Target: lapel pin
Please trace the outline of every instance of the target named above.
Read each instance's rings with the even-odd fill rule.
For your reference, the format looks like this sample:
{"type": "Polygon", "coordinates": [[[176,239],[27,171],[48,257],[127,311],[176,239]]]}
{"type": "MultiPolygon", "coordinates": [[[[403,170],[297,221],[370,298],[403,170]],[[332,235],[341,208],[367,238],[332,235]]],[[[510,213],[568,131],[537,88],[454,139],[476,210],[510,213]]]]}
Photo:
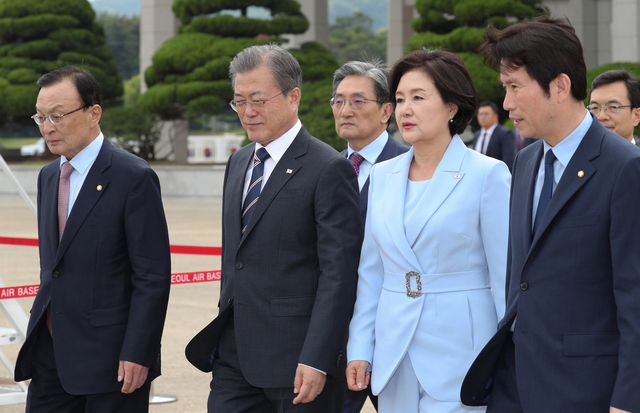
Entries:
{"type": "Polygon", "coordinates": [[[97,185],[96,189],[98,192],[102,191],[103,187],[102,185],[97,185]]]}
{"type": "Polygon", "coordinates": [[[293,170],[291,169],[287,169],[286,172],[288,174],[292,174],[293,170]]]}
{"type": "Polygon", "coordinates": [[[454,179],[460,179],[461,177],[461,175],[459,174],[455,174],[454,177],[454,179]]]}
{"type": "Polygon", "coordinates": [[[584,171],[580,170],[581,171],[578,171],[577,175],[579,178],[583,178],[585,174],[584,171]]]}

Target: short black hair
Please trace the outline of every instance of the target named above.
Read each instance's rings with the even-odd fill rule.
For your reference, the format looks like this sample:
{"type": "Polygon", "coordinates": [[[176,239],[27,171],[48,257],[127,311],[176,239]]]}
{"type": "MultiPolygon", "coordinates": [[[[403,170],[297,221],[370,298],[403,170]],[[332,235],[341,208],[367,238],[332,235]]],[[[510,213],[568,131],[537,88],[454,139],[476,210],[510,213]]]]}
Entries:
{"type": "Polygon", "coordinates": [[[640,107],[640,78],[624,70],[610,70],[598,75],[593,81],[591,85],[591,91],[588,98],[590,98],[592,91],[601,86],[617,82],[621,82],[625,84],[627,91],[627,96],[631,103],[632,108],[636,108],[640,107]]]}
{"type": "Polygon", "coordinates": [[[499,115],[499,111],[498,107],[494,102],[488,101],[483,101],[478,105],[478,109],[482,108],[483,107],[491,107],[493,111],[496,115],[499,115]]]}
{"type": "Polygon", "coordinates": [[[514,24],[500,31],[491,25],[485,30],[485,42],[479,48],[486,64],[498,71],[502,65],[513,71],[523,67],[531,78],[535,80],[543,90],[545,96],[550,97],[550,83],[561,74],[566,74],[571,82],[571,94],[577,101],[583,101],[587,96],[586,66],[581,43],[569,21],[565,19],[546,17],[541,17],[532,21],[514,24]]]}

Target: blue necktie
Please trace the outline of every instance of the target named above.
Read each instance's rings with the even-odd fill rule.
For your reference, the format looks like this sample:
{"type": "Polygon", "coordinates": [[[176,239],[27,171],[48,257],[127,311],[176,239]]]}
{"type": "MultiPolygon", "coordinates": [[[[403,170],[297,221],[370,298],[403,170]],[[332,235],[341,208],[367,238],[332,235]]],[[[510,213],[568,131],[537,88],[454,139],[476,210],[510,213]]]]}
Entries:
{"type": "Polygon", "coordinates": [[[553,165],[556,157],[551,149],[545,154],[545,170],[544,181],[539,200],[534,223],[533,234],[534,236],[550,202],[552,196],[554,180],[554,170],[553,165]]]}
{"type": "Polygon", "coordinates": [[[263,148],[259,148],[254,155],[253,172],[252,170],[251,182],[244,201],[242,211],[242,233],[244,233],[246,229],[255,206],[258,200],[261,191],[264,168],[264,162],[269,156],[268,152],[263,148]]]}

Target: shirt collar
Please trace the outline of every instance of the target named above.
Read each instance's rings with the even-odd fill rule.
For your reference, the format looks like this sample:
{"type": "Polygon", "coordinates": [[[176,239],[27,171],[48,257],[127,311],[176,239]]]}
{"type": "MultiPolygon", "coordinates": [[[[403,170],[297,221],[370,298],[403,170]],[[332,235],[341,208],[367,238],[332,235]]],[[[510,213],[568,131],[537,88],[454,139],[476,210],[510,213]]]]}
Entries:
{"type": "MultiPolygon", "coordinates": [[[[589,112],[587,110],[584,118],[575,130],[568,135],[568,136],[553,147],[553,152],[559,162],[566,168],[566,167],[592,124],[593,120],[589,112]]],[[[552,147],[544,140],[544,156],[547,152],[552,147]]]]}
{"type": "Polygon", "coordinates": [[[482,129],[482,133],[486,133],[487,136],[491,136],[496,127],[497,127],[498,123],[496,123],[487,129],[486,130],[482,129]]]}
{"type": "Polygon", "coordinates": [[[298,134],[302,126],[300,120],[298,119],[295,125],[281,136],[270,143],[266,147],[256,142],[255,148],[256,152],[258,148],[264,147],[267,151],[271,159],[277,164],[281,158],[289,147],[295,138],[298,134]]]}
{"type": "MultiPolygon", "coordinates": [[[[84,175],[97,157],[103,144],[104,136],[101,132],[94,140],[77,154],[69,162],[80,175],[84,175]]],[[[68,161],[64,155],[60,157],[60,169],[63,163],[68,161]]]]}
{"type": "Polygon", "coordinates": [[[355,152],[359,153],[365,160],[374,165],[386,145],[388,141],[388,134],[385,129],[376,139],[365,146],[362,150],[358,151],[353,150],[350,145],[348,145],[347,152],[348,158],[355,152]]]}

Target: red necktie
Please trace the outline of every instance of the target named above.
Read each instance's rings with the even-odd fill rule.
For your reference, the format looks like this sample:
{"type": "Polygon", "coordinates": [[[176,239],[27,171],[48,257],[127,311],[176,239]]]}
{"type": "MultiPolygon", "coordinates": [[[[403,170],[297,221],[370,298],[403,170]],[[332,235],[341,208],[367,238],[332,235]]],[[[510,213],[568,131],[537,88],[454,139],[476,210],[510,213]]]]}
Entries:
{"type": "Polygon", "coordinates": [[[356,152],[354,152],[350,155],[349,159],[355,171],[357,176],[359,176],[359,168],[364,159],[361,155],[356,152]]]}

